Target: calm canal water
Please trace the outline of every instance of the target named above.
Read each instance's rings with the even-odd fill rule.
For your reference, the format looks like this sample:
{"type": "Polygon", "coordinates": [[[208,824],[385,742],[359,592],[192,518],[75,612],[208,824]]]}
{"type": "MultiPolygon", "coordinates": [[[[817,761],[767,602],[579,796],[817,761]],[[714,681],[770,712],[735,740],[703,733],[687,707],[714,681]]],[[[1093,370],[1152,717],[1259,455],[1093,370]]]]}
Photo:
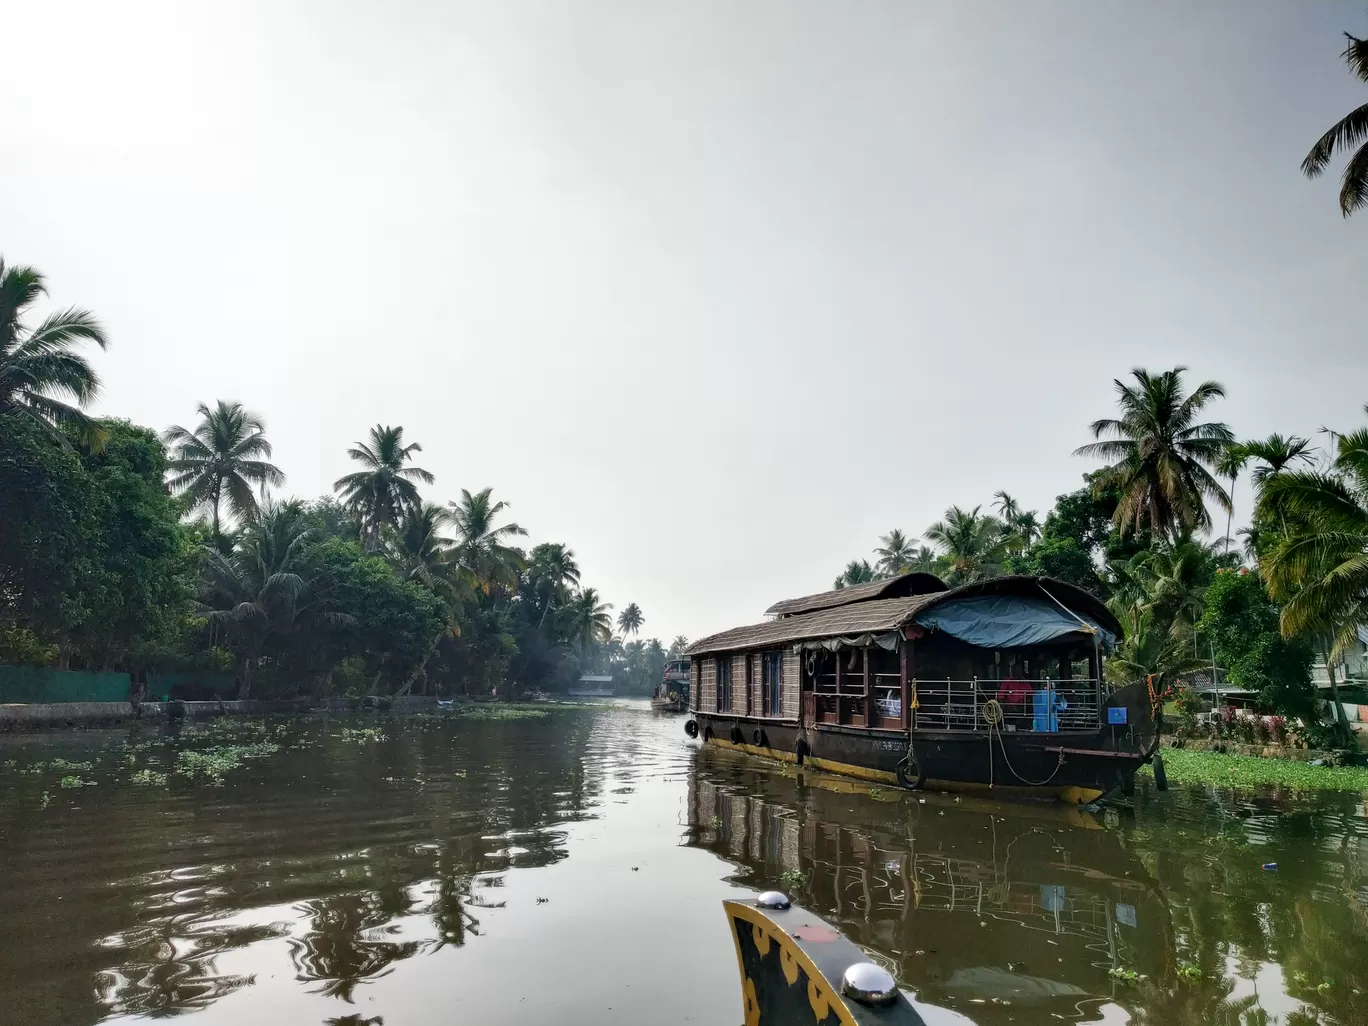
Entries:
{"type": "Polygon", "coordinates": [[[1138,794],[1135,812],[1104,816],[885,791],[703,750],[683,736],[680,719],[654,719],[642,705],[624,704],[515,721],[314,719],[215,727],[170,741],[155,732],[61,735],[0,740],[0,1021],[18,1026],[120,1022],[151,1015],[193,1013],[196,1024],[446,1026],[454,1022],[669,1023],[734,1026],[741,1016],[735,960],[719,901],[783,881],[805,905],[837,922],[923,1001],[979,1024],[1074,1022],[1181,1024],[1368,1023],[1368,827],[1361,795],[1230,794],[1197,788],[1138,794]],[[282,750],[225,771],[223,784],[199,786],[154,777],[184,748],[267,739],[282,750]]]}

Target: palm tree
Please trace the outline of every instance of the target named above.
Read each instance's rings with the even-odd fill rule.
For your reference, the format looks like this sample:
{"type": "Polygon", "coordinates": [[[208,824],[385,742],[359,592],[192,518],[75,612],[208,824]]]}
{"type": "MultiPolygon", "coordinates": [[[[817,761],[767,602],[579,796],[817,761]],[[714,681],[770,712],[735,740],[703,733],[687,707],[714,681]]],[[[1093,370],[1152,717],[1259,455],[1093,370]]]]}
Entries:
{"type": "Polygon", "coordinates": [[[1225,550],[1228,554],[1231,541],[1231,531],[1233,524],[1233,498],[1238,476],[1249,460],[1249,454],[1244,444],[1233,443],[1226,446],[1216,462],[1215,469],[1218,475],[1229,478],[1231,483],[1229,494],[1232,502],[1227,509],[1228,518],[1226,535],[1224,540],[1225,550]]]}
{"type": "Polygon", "coordinates": [[[980,505],[966,511],[956,505],[946,511],[945,518],[927,529],[924,536],[938,547],[947,572],[947,581],[958,586],[1001,575],[1003,561],[1011,546],[1011,538],[1000,519],[980,513],[980,505]]]}
{"type": "Polygon", "coordinates": [[[377,425],[369,430],[369,442],[358,442],[347,454],[365,468],[338,479],[333,485],[343,502],[361,517],[366,549],[378,548],[381,526],[397,524],[404,510],[418,507],[420,499],[416,481],[431,485],[435,477],[425,469],[408,465],[416,452],[422,449],[419,443],[403,445],[403,427],[377,425]]]}
{"type": "Polygon", "coordinates": [[[911,551],[904,565],[905,572],[919,572],[939,575],[945,571],[944,560],[931,548],[925,545],[921,545],[911,551]]]}
{"type": "Polygon", "coordinates": [[[244,700],[250,696],[252,677],[269,640],[292,632],[303,618],[314,614],[333,626],[348,623],[353,618],[330,610],[331,604],[313,593],[312,582],[304,575],[303,550],[313,534],[305,526],[305,510],[300,502],[288,502],[277,505],[267,504],[247,526],[238,549],[227,555],[212,547],[206,547],[206,569],[196,610],[231,642],[236,642],[239,682],[238,699],[244,700]]]}
{"type": "Polygon", "coordinates": [[[612,637],[611,604],[601,602],[597,591],[591,587],[587,587],[574,597],[567,607],[568,614],[567,639],[586,653],[598,646],[606,644],[612,637]]]}
{"type": "Polygon", "coordinates": [[[1021,510],[1018,501],[1003,490],[1000,490],[994,494],[994,506],[1002,522],[1010,524],[1020,514],[1021,510]]]}
{"type": "Polygon", "coordinates": [[[1134,385],[1114,380],[1122,419],[1101,419],[1090,425],[1097,442],[1080,447],[1074,454],[1115,461],[1094,479],[1094,495],[1102,496],[1113,485],[1121,495],[1113,520],[1121,534],[1148,526],[1152,532],[1172,537],[1184,529],[1205,529],[1212,523],[1204,501],[1210,499],[1228,511],[1232,501],[1208,468],[1215,466],[1234,439],[1230,428],[1222,423],[1197,423],[1198,414],[1214,399],[1225,396],[1223,386],[1213,381],[1204,382],[1185,396],[1181,376],[1187,369],[1181,366],[1154,376],[1142,369],[1133,369],[1134,385]]]}
{"type": "Polygon", "coordinates": [[[644,623],[644,617],[640,608],[637,603],[633,602],[622,610],[618,618],[618,627],[625,637],[629,634],[636,635],[644,623]]]}
{"type": "Polygon", "coordinates": [[[1309,633],[1333,637],[1336,655],[1357,638],[1357,627],[1368,623],[1368,427],[1338,438],[1337,455],[1329,473],[1310,470],[1283,471],[1264,478],[1259,505],[1282,522],[1284,529],[1262,561],[1261,570],[1268,584],[1271,597],[1282,603],[1282,625],[1284,636],[1309,633]]]}
{"type": "Polygon", "coordinates": [[[533,547],[525,576],[530,594],[542,606],[537,625],[540,629],[552,607],[566,602],[571,589],[580,583],[581,575],[572,550],[560,543],[542,543],[533,547]]]}
{"type": "Polygon", "coordinates": [[[689,646],[689,640],[683,635],[678,635],[672,641],[667,651],[667,656],[672,659],[680,658],[689,646]]]}
{"type": "Polygon", "coordinates": [[[876,579],[876,573],[867,560],[852,560],[841,574],[834,581],[833,588],[838,590],[847,587],[871,582],[876,579]]]}
{"type": "Polygon", "coordinates": [[[1294,435],[1285,437],[1275,432],[1262,440],[1254,440],[1243,443],[1240,448],[1249,460],[1257,461],[1262,465],[1255,468],[1251,476],[1256,485],[1260,485],[1273,475],[1278,474],[1295,464],[1309,465],[1314,463],[1317,449],[1309,440],[1294,435]]]}
{"type": "Polygon", "coordinates": [[[494,586],[509,588],[516,587],[519,574],[526,564],[521,550],[505,544],[505,539],[527,535],[526,531],[515,522],[496,526],[495,522],[508,507],[506,501],[492,501],[492,488],[486,488],[474,494],[463,488],[460,501],[450,503],[452,520],[456,529],[455,557],[475,578],[487,593],[494,586]]]}
{"type": "Polygon", "coordinates": [[[396,525],[386,527],[382,540],[384,554],[393,568],[405,578],[419,581],[431,590],[450,592],[455,584],[452,571],[458,567],[448,556],[453,542],[441,533],[452,520],[446,508],[430,503],[421,503],[415,507],[405,507],[396,525]]]}
{"type": "Polygon", "coordinates": [[[1154,612],[1135,606],[1123,620],[1126,627],[1125,636],[1114,653],[1108,659],[1105,666],[1106,675],[1114,684],[1123,685],[1143,681],[1152,676],[1155,692],[1160,693],[1184,675],[1203,669],[1207,663],[1194,655],[1190,645],[1175,636],[1154,612]]]}
{"type": "MultiPolygon", "coordinates": [[[[1315,178],[1323,172],[1336,152],[1353,151],[1343,172],[1339,200],[1342,215],[1346,217],[1368,202],[1368,121],[1368,103],[1356,108],[1333,125],[1315,144],[1302,162],[1301,170],[1309,178],[1315,178]]],[[[1353,74],[1363,81],[1368,81],[1368,42],[1345,33],[1348,42],[1342,55],[1353,74]]]]}
{"type": "Polygon", "coordinates": [[[880,575],[887,577],[896,576],[904,572],[912,550],[912,543],[901,530],[895,528],[880,538],[880,546],[874,549],[877,558],[876,569],[880,575]]]}
{"type": "Polygon", "coordinates": [[[272,448],[265,436],[265,424],[259,416],[244,409],[240,403],[219,400],[212,410],[202,402],[196,408],[201,420],[193,432],[175,424],[164,432],[163,440],[170,448],[168,487],[187,496],[191,509],[208,509],[211,513],[214,540],[221,538],[221,511],[225,501],[231,513],[241,521],[258,517],[259,507],[252,490],[255,485],[264,494],[267,486],[281,486],[286,476],[273,464],[262,458],[271,456],[272,448]]]}
{"type": "Polygon", "coordinates": [[[1368,623],[1368,430],[1337,436],[1337,453],[1329,472],[1299,470],[1270,473],[1261,484],[1258,513],[1278,527],[1259,567],[1273,599],[1282,603],[1281,628],[1285,638],[1301,634],[1321,638],[1340,736],[1347,740],[1348,729],[1339,700],[1333,662],[1358,638],[1358,629],[1368,623]]]}
{"type": "Polygon", "coordinates": [[[101,326],[88,311],[69,308],[52,312],[30,331],[21,320],[26,308],[46,293],[43,276],[30,266],[8,267],[0,257],[0,415],[29,419],[65,442],[64,430],[94,449],[102,447],[106,435],[102,428],[80,410],[96,397],[101,383],[85,358],[74,351],[81,342],[93,342],[104,350],[108,341],[101,326]],[[72,399],[74,406],[54,396],[72,399]]]}

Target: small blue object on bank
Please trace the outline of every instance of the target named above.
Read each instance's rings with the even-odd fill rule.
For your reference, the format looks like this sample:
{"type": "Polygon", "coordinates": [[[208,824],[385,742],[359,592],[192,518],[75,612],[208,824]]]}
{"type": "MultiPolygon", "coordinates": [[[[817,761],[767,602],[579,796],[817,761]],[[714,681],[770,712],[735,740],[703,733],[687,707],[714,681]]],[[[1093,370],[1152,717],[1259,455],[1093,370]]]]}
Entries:
{"type": "Polygon", "coordinates": [[[1265,871],[1269,871],[1274,872],[1278,871],[1278,863],[1274,862],[1262,864],[1262,869],[1265,871]]]}
{"type": "Polygon", "coordinates": [[[1127,716],[1128,712],[1126,707],[1108,707],[1107,712],[1107,721],[1109,725],[1125,725],[1129,722],[1127,716]]]}

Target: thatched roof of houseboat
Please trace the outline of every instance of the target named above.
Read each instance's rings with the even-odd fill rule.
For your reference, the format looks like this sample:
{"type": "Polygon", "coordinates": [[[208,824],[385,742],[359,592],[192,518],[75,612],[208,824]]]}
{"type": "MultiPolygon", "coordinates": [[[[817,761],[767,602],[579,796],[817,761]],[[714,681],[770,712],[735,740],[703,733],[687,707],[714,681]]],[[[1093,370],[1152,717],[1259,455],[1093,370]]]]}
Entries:
{"type": "Polygon", "coordinates": [[[911,572],[887,579],[847,587],[775,603],[764,612],[766,616],[783,617],[883,598],[906,597],[947,590],[948,586],[938,577],[929,573],[911,572]]]}
{"type": "MultiPolygon", "coordinates": [[[[984,595],[1013,595],[1048,598],[1089,617],[1119,638],[1123,632],[1120,624],[1099,597],[1066,582],[1041,577],[1015,576],[996,578],[955,588],[891,598],[872,596],[866,585],[857,586],[869,597],[835,607],[784,615],[780,618],[728,630],[696,641],[686,652],[692,656],[721,652],[780,647],[808,640],[882,633],[902,628],[913,621],[917,615],[949,600],[984,595]]],[[[769,608],[771,612],[787,604],[779,603],[769,608]]],[[[852,587],[833,594],[858,590],[852,587]]]]}

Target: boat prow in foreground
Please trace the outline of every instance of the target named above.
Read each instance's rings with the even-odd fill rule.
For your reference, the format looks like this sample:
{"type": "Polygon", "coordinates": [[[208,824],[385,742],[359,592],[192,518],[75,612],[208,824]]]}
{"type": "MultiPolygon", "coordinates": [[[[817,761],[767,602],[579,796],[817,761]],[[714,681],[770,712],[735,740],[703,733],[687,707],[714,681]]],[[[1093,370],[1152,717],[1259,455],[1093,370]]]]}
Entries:
{"type": "Polygon", "coordinates": [[[913,574],[778,603],[768,610],[771,620],[704,638],[691,646],[689,733],[711,744],[906,788],[985,789],[1006,796],[1049,796],[1081,805],[1132,787],[1134,774],[1155,752],[1158,704],[1145,682],[1117,688],[1104,681],[1104,658],[1122,636],[1122,627],[1100,599],[1066,582],[1034,577],[1000,578],[951,589],[931,574],[913,574]]]}
{"type": "Polygon", "coordinates": [[[723,902],[736,950],[742,990],[744,1026],[807,1026],[925,1026],[927,1019],[898,988],[894,977],[839,932],[813,914],[792,905],[781,892],[765,892],[752,903],[729,901],[723,902]]]}

